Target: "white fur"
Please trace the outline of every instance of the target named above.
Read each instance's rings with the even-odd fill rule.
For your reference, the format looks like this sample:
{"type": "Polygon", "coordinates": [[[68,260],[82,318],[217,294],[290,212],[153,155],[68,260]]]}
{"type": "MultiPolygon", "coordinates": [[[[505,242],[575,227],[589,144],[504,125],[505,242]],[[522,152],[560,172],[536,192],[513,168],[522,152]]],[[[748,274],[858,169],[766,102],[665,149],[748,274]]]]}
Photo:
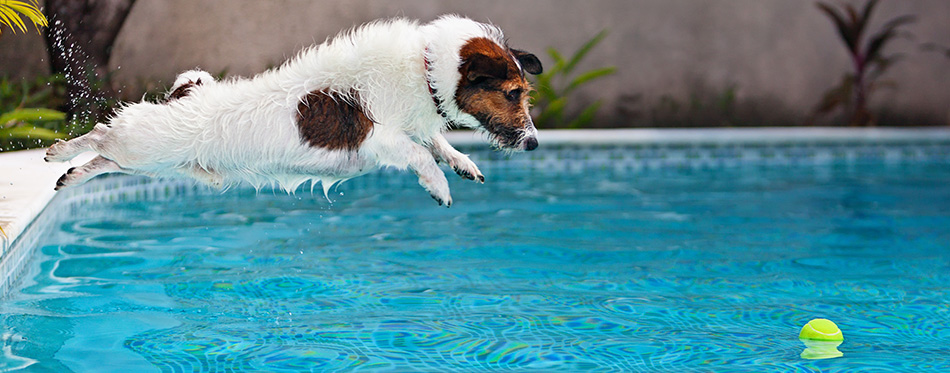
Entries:
{"type": "Polygon", "coordinates": [[[78,184],[99,173],[116,171],[157,176],[188,176],[215,186],[225,186],[242,180],[258,187],[275,182],[290,192],[308,180],[321,182],[325,191],[337,182],[363,174],[379,167],[411,168],[419,177],[420,182],[439,203],[451,204],[447,181],[435,161],[441,160],[476,179],[482,178],[477,166],[466,156],[450,146],[441,135],[446,129],[446,120],[438,114],[429,92],[427,78],[439,94],[448,119],[473,128],[480,126],[475,118],[460,111],[454,99],[459,77],[459,50],[466,41],[475,37],[487,37],[504,46],[502,32],[495,27],[456,16],[445,16],[425,25],[402,19],[374,22],[342,34],[320,45],[305,50],[279,68],[265,72],[252,79],[234,79],[215,82],[207,72],[192,70],[179,75],[171,91],[184,84],[202,82],[190,89],[188,96],[165,103],[142,102],[123,106],[108,124],[100,124],[90,133],[74,140],[57,143],[48,150],[48,161],[64,161],[85,150],[97,151],[102,157],[64,176],[61,186],[78,184]],[[357,151],[331,150],[312,147],[301,139],[296,122],[298,104],[308,93],[317,90],[332,91],[347,100],[356,100],[376,125],[357,151]],[[429,72],[424,67],[424,57],[429,59],[429,72]],[[359,92],[358,98],[349,95],[355,90],[359,92]]]}

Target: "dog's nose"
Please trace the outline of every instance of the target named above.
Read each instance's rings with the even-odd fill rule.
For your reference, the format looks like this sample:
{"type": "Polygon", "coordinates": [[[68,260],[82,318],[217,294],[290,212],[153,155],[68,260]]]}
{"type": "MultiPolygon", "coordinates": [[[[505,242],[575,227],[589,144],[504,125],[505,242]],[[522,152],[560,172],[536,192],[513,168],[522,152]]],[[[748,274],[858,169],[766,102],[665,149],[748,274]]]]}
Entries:
{"type": "Polygon", "coordinates": [[[525,148],[528,152],[529,151],[536,149],[539,145],[537,139],[534,137],[528,137],[525,141],[525,148]]]}

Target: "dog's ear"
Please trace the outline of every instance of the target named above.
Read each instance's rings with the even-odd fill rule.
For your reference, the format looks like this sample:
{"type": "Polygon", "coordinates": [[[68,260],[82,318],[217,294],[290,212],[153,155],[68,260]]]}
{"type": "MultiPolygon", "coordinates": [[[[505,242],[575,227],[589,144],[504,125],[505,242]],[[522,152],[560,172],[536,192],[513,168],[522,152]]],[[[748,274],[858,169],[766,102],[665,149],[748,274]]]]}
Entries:
{"type": "Polygon", "coordinates": [[[506,61],[497,58],[493,58],[482,54],[474,54],[467,59],[463,64],[466,70],[466,78],[470,82],[475,83],[475,82],[491,78],[504,80],[508,78],[508,67],[506,61]]]}
{"type": "Polygon", "coordinates": [[[522,50],[512,49],[512,52],[517,59],[521,65],[525,72],[535,75],[541,74],[543,72],[543,68],[541,62],[535,55],[522,50]]]}

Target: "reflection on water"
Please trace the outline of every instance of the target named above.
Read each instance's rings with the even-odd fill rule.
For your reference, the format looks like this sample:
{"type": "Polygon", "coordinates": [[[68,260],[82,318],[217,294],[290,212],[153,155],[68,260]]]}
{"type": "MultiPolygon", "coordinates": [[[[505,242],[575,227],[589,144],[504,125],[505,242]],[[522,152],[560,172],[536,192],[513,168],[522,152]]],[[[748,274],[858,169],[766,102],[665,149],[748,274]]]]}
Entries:
{"type": "Polygon", "coordinates": [[[950,303],[950,170],[943,166],[909,165],[897,167],[786,167],[623,173],[602,170],[550,175],[514,172],[481,185],[452,180],[454,206],[439,209],[407,174],[383,174],[406,187],[374,186],[368,181],[344,183],[331,206],[321,195],[243,191],[211,192],[156,202],[126,201],[85,206],[58,223],[59,231],[45,239],[19,293],[2,304],[4,367],[28,366],[42,370],[96,370],[103,361],[123,370],[284,371],[383,368],[418,371],[559,370],[635,371],[639,370],[698,371],[729,369],[775,370],[870,369],[950,370],[950,303]],[[834,319],[849,337],[840,347],[845,357],[827,360],[802,360],[799,326],[816,317],[834,319]]]}

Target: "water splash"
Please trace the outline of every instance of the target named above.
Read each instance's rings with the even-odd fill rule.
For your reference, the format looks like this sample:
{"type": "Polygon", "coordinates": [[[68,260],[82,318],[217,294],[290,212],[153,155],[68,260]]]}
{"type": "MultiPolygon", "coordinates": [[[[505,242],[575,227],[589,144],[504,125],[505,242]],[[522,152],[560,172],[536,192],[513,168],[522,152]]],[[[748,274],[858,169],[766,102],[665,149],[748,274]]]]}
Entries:
{"type": "Polygon", "coordinates": [[[49,39],[50,53],[62,57],[64,74],[67,86],[67,95],[68,107],[71,111],[66,133],[71,137],[78,135],[85,131],[85,127],[89,127],[98,120],[96,111],[107,106],[107,99],[93,86],[100,83],[95,70],[100,67],[91,62],[88,54],[84,52],[81,44],[73,40],[61,20],[55,18],[49,30],[49,39]]]}

